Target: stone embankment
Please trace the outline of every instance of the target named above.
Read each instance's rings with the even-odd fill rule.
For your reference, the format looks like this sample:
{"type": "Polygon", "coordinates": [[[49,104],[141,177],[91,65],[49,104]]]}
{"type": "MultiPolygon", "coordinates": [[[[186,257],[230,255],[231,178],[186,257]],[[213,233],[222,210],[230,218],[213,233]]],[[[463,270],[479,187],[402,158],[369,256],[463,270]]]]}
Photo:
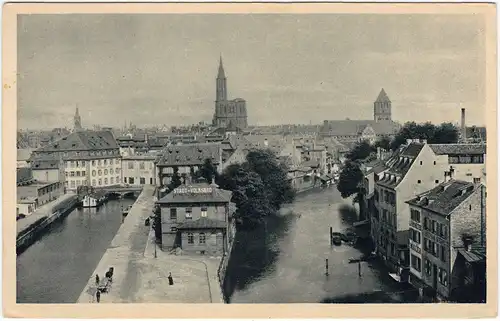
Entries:
{"type": "Polygon", "coordinates": [[[108,292],[100,295],[100,303],[224,303],[217,273],[221,258],[213,257],[176,255],[162,251],[156,247],[154,240],[154,234],[150,227],[145,226],[145,220],[151,215],[154,204],[154,186],[145,186],[141,194],[133,206],[113,240],[89,279],[88,283],[76,303],[96,303],[96,286],[95,279],[96,273],[102,279],[111,266],[114,270],[113,281],[108,292]],[[168,274],[172,275],[174,284],[170,285],[168,281],[168,274]]]}

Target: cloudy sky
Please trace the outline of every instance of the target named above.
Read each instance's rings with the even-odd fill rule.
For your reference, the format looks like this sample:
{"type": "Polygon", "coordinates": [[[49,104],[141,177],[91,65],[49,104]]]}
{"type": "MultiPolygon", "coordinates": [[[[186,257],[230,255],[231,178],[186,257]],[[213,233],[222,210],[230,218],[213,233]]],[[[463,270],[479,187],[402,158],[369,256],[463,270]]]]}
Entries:
{"type": "Polygon", "coordinates": [[[484,116],[485,56],[483,19],[473,15],[336,15],[330,14],[308,15],[162,15],[40,15],[20,16],[18,22],[18,115],[20,128],[35,128],[72,127],[72,117],[78,104],[84,126],[100,125],[119,126],[131,121],[139,126],[163,124],[171,125],[210,121],[214,112],[215,81],[220,53],[223,58],[228,84],[229,98],[246,98],[250,124],[318,123],[325,119],[372,119],[373,103],[381,88],[385,89],[393,103],[393,118],[398,121],[459,121],[460,106],[467,108],[467,124],[485,124],[484,116]]]}

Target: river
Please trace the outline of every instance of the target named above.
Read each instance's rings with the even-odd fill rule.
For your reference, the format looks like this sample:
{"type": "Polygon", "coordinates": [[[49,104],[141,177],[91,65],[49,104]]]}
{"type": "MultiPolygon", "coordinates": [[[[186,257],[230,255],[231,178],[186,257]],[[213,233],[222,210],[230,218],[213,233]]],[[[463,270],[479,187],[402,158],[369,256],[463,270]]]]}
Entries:
{"type": "Polygon", "coordinates": [[[18,303],[75,303],[98,263],[116,234],[122,222],[121,210],[134,203],[134,199],[110,200],[98,209],[75,209],[65,218],[53,224],[50,229],[36,242],[17,257],[17,291],[16,295],[18,303]]]}
{"type": "Polygon", "coordinates": [[[329,237],[329,227],[332,226],[334,231],[341,232],[350,227],[357,220],[357,216],[351,205],[342,199],[335,186],[321,190],[311,191],[297,197],[294,203],[283,209],[283,215],[271,218],[261,228],[251,231],[239,231],[236,236],[224,286],[225,293],[231,303],[361,303],[366,302],[375,303],[412,302],[416,299],[414,291],[390,278],[384,267],[378,261],[361,263],[361,278],[358,271],[358,264],[348,264],[349,259],[367,252],[368,248],[355,247],[345,244],[331,247],[329,237]],[[329,275],[326,276],[325,258],[329,260],[329,275]]]}

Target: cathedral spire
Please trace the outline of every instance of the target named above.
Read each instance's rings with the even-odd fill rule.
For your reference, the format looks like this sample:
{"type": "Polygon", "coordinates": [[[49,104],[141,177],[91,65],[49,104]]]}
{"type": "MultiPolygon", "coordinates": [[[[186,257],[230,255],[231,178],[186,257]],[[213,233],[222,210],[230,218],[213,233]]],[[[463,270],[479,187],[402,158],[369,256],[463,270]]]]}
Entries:
{"type": "Polygon", "coordinates": [[[74,130],[77,131],[81,130],[82,129],[81,122],[81,118],[79,114],[79,109],[77,104],[74,118],[74,130]]]}
{"type": "Polygon", "coordinates": [[[218,71],[218,75],[217,77],[218,79],[222,79],[226,78],[225,75],[222,59],[222,56],[220,55],[219,67],[218,71]]]}

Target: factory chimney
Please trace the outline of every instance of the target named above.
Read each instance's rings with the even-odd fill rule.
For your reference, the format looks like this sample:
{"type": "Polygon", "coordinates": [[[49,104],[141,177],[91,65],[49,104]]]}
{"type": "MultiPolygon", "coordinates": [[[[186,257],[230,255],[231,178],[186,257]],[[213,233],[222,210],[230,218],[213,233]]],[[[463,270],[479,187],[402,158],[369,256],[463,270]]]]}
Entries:
{"type": "Polygon", "coordinates": [[[466,132],[465,115],[465,108],[461,108],[461,138],[463,142],[466,142],[467,137],[466,136],[466,132]]]}

